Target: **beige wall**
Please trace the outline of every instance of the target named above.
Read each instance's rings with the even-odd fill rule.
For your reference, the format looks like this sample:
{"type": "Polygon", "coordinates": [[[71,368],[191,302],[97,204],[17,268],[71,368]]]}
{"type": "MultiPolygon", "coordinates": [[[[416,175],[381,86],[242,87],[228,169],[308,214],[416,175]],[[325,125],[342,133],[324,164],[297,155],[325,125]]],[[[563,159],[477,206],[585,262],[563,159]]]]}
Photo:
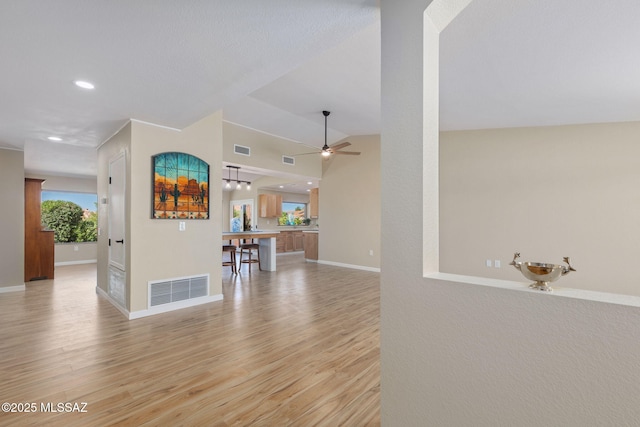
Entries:
{"type": "Polygon", "coordinates": [[[535,261],[561,264],[563,256],[570,256],[577,271],[559,279],[557,286],[640,296],[640,286],[633,266],[640,255],[640,170],[637,160],[640,156],[640,122],[454,132],[442,133],[440,143],[441,175],[440,270],[445,272],[521,281],[526,281],[518,271],[508,265],[515,251],[521,252],[523,261],[535,261]],[[502,260],[500,269],[485,267],[485,259],[502,260]]]}
{"type": "Polygon", "coordinates": [[[287,165],[282,163],[282,155],[290,155],[309,152],[314,150],[304,145],[259,132],[230,123],[224,122],[223,126],[224,136],[224,161],[237,165],[243,165],[288,174],[310,177],[320,178],[322,174],[322,164],[320,156],[301,156],[296,158],[295,165],[287,165]],[[251,156],[238,155],[234,153],[234,143],[251,148],[251,156]]]}
{"type": "Polygon", "coordinates": [[[71,177],[48,175],[28,173],[26,177],[33,178],[44,179],[45,181],[42,186],[42,190],[55,191],[61,191],[96,194],[97,188],[97,178],[87,178],[71,177]]]}
{"type": "Polygon", "coordinates": [[[221,187],[216,184],[221,182],[222,149],[222,112],[217,112],[178,132],[173,130],[138,122],[132,122],[130,227],[131,255],[130,271],[131,281],[131,312],[147,309],[147,289],[148,281],[160,280],[195,275],[209,274],[210,280],[209,296],[221,295],[221,252],[214,250],[220,242],[221,224],[222,217],[217,210],[217,203],[222,200],[221,187]],[[200,158],[210,164],[210,196],[211,218],[207,220],[186,220],[186,231],[178,231],[178,221],[150,219],[152,190],[151,155],[169,151],[185,152],[200,158]]]}
{"type": "MultiPolygon", "coordinates": [[[[640,309],[631,296],[613,303],[571,297],[560,291],[550,294],[530,291],[520,282],[510,282],[513,286],[500,286],[497,280],[457,277],[442,278],[440,274],[425,276],[425,266],[437,260],[438,254],[429,253],[429,242],[440,223],[449,221],[444,210],[439,218],[437,187],[438,163],[432,153],[437,152],[438,140],[425,134],[429,122],[437,124],[437,116],[423,105],[423,81],[426,75],[433,85],[438,76],[423,70],[424,64],[437,63],[437,55],[429,56],[423,64],[423,38],[425,33],[422,12],[429,0],[381,0],[382,36],[382,173],[381,364],[381,419],[384,426],[568,426],[635,425],[640,417],[640,408],[637,404],[640,354],[640,309]],[[397,206],[403,206],[425,221],[421,227],[397,219],[397,206]]],[[[545,247],[546,234],[529,236],[527,251],[545,247]]],[[[547,183],[548,188],[562,187],[571,198],[571,189],[555,177],[547,183]]],[[[597,178],[611,184],[607,176],[615,171],[595,169],[597,178]]],[[[504,181],[515,180],[523,191],[528,183],[518,177],[503,176],[504,181]]],[[[525,233],[520,227],[509,231],[516,237],[525,233]]],[[[582,168],[574,165],[570,171],[580,177],[582,168]]],[[[573,233],[571,224],[563,223],[563,231],[573,233]]],[[[605,285],[615,286],[617,279],[607,279],[605,285]]],[[[461,251],[464,244],[459,238],[456,245],[461,251]]],[[[581,261],[576,276],[586,267],[581,261]]],[[[478,169],[478,179],[488,172],[478,169]]],[[[616,138],[609,134],[607,145],[616,138]]],[[[433,101],[433,94],[428,92],[428,101],[433,101]]],[[[439,194],[443,201],[450,195],[439,194]]],[[[557,156],[554,149],[547,156],[557,156]]],[[[605,185],[593,182],[598,189],[605,185]]],[[[443,241],[445,249],[451,242],[443,241]]]]}
{"type": "Polygon", "coordinates": [[[97,242],[76,242],[72,243],[59,243],[55,244],[55,265],[67,265],[91,263],[97,262],[97,242]]]}
{"type": "Polygon", "coordinates": [[[2,217],[0,221],[0,235],[2,239],[0,246],[0,291],[15,288],[17,290],[24,289],[24,152],[15,150],[0,149],[0,198],[3,202],[2,217]]]}
{"type": "MultiPolygon", "coordinates": [[[[221,182],[222,148],[222,127],[221,112],[217,112],[180,131],[137,121],[133,121],[99,149],[98,199],[108,198],[108,162],[122,152],[126,153],[127,165],[126,229],[125,241],[131,242],[126,246],[128,301],[126,309],[136,317],[148,309],[148,282],[197,275],[208,274],[210,279],[209,297],[221,296],[221,252],[213,249],[220,239],[222,217],[219,206],[222,196],[221,186],[215,184],[221,182]],[[210,165],[210,203],[211,217],[207,220],[186,220],[186,231],[178,231],[179,221],[151,219],[152,181],[151,157],[156,154],[171,151],[185,152],[200,158],[210,165]]],[[[98,249],[98,280],[100,288],[107,292],[108,236],[108,206],[100,204],[99,218],[101,230],[98,249]]]]}
{"type": "MultiPolygon", "coordinates": [[[[377,134],[369,136],[352,136],[346,139],[352,144],[347,151],[360,151],[361,155],[357,156],[337,155],[325,161],[323,175],[319,190],[319,262],[343,264],[370,269],[380,269],[380,138],[377,134]]],[[[410,220],[401,209],[401,204],[398,210],[398,219],[404,221],[410,220]]],[[[416,216],[417,225],[421,219],[416,216]]]]}

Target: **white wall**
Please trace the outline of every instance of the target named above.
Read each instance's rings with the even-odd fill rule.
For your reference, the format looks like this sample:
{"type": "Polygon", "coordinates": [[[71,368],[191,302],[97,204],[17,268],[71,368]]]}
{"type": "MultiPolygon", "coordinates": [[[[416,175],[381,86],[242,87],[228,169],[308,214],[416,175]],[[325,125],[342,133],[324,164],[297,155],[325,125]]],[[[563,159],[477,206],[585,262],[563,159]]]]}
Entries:
{"type": "Polygon", "coordinates": [[[0,246],[0,292],[11,290],[24,290],[24,154],[21,150],[0,149],[0,198],[3,202],[2,217],[0,221],[0,235],[2,240],[0,246]]]}
{"type": "MultiPolygon", "coordinates": [[[[429,2],[382,0],[382,177],[381,366],[381,419],[385,426],[572,426],[635,425],[640,417],[640,407],[637,403],[640,380],[640,327],[640,309],[636,306],[602,302],[531,291],[516,283],[505,285],[487,279],[484,287],[477,278],[449,277],[446,281],[437,274],[424,276],[439,254],[430,254],[427,239],[438,224],[437,196],[433,201],[431,190],[437,186],[437,160],[430,165],[432,170],[422,170],[433,158],[424,159],[423,154],[437,152],[438,138],[425,137],[424,120],[434,121],[431,110],[423,106],[423,38],[425,34],[421,13],[429,2]],[[396,220],[392,208],[401,203],[425,219],[421,230],[396,220]]],[[[431,72],[426,73],[432,83],[438,77],[431,72]]],[[[427,65],[438,60],[436,56],[427,58],[427,65]]],[[[545,236],[533,236],[539,243],[545,236]]]]}

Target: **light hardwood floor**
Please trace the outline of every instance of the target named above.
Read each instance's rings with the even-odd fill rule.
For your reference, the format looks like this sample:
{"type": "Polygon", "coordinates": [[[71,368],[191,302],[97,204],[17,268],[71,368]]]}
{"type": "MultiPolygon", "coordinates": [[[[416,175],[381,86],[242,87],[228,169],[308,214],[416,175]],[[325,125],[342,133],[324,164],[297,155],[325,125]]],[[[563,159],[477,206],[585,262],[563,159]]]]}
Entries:
{"type": "Polygon", "coordinates": [[[305,262],[298,254],[278,257],[278,272],[268,272],[244,266],[236,278],[226,267],[223,271],[223,301],[130,321],[95,292],[95,265],[57,267],[55,280],[28,283],[26,292],[0,294],[0,401],[36,404],[38,413],[0,413],[0,425],[99,426],[111,425],[134,426],[354,426],[379,425],[379,274],[305,262]],[[86,403],[86,413],[43,413],[40,406],[59,402],[86,403]]]}

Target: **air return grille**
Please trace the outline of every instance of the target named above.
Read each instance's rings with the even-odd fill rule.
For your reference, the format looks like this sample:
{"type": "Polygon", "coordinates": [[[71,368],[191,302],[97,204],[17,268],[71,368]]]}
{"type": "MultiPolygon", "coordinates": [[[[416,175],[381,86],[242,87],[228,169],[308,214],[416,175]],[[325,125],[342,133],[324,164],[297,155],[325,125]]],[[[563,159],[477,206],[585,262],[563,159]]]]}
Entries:
{"type": "Polygon", "coordinates": [[[152,307],[176,302],[200,297],[207,296],[208,292],[209,275],[203,276],[196,276],[173,279],[162,281],[149,282],[149,306],[152,307]]]}
{"type": "Polygon", "coordinates": [[[291,165],[295,165],[295,159],[296,158],[283,155],[282,158],[283,165],[284,164],[291,165]]]}
{"type": "Polygon", "coordinates": [[[243,146],[236,144],[234,144],[234,153],[237,154],[248,156],[252,155],[250,154],[251,150],[250,147],[243,146]]]}

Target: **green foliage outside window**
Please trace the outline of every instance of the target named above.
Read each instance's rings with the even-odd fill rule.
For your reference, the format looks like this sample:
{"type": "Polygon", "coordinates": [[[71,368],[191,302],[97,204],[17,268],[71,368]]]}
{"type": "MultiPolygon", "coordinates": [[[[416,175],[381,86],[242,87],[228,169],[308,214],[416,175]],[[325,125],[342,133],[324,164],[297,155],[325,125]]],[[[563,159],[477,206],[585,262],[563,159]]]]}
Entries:
{"type": "Polygon", "coordinates": [[[54,231],[54,240],[56,243],[73,242],[88,242],[97,241],[97,215],[94,211],[85,217],[83,210],[80,206],[70,201],[56,200],[46,200],[41,203],[42,221],[43,225],[47,228],[54,231]]]}

